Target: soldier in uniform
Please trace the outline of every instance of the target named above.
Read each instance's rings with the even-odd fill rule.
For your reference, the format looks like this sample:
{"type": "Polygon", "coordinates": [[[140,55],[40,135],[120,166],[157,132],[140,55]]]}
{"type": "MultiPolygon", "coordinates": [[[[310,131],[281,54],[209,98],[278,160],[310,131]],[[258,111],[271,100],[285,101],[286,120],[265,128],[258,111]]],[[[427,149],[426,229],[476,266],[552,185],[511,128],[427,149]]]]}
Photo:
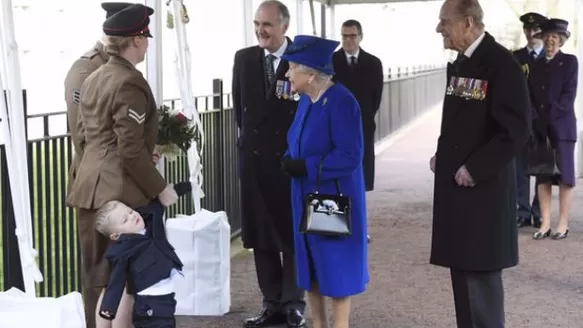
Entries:
{"type": "MultiPolygon", "coordinates": [[[[533,200],[530,204],[530,177],[527,172],[526,153],[526,147],[525,150],[516,157],[517,195],[517,226],[522,227],[531,225],[535,227],[540,227],[541,223],[541,217],[537,189],[536,187],[533,200]]],[[[528,78],[534,61],[544,56],[542,40],[534,37],[540,30],[540,24],[548,19],[539,13],[530,12],[520,16],[520,21],[523,22],[523,30],[528,45],[512,52],[523,68],[526,78],[528,78]]]]}
{"type": "Polygon", "coordinates": [[[478,0],[446,0],[441,9],[437,32],[442,35],[445,48],[458,51],[458,59],[447,67],[447,83],[462,84],[464,91],[460,94],[447,92],[444,100],[441,127],[436,154],[430,161],[430,168],[435,172],[432,244],[430,263],[450,268],[458,327],[504,328],[505,322],[502,270],[518,264],[518,241],[516,221],[516,180],[514,158],[524,147],[528,138],[530,120],[528,88],[522,70],[512,53],[494,40],[484,29],[483,12],[478,0]],[[479,97],[473,97],[472,89],[480,88],[479,97]]]}
{"type": "MultiPolygon", "coordinates": [[[[98,235],[86,227],[94,227],[94,212],[109,200],[120,200],[134,209],[145,205],[157,196],[163,205],[168,206],[177,201],[177,195],[171,185],[167,185],[151,160],[158,132],[158,115],[155,99],[147,82],[135,65],[144,60],[148,45],[148,39],[151,35],[148,28],[149,18],[154,10],[141,4],[132,4],[110,16],[103,24],[103,30],[107,38],[105,50],[110,56],[109,60],[86,79],[81,88],[77,119],[83,127],[82,156],[67,199],[68,205],[79,209],[80,243],[88,278],[87,284],[94,288],[103,288],[107,285],[110,267],[103,257],[107,239],[87,242],[98,235]]],[[[131,298],[125,293],[116,321],[130,323],[131,298]]],[[[95,318],[103,325],[104,318],[95,318]]]]}
{"type": "MultiPolygon", "coordinates": [[[[77,112],[80,99],[80,93],[81,87],[86,78],[98,68],[108,61],[109,56],[104,49],[104,37],[96,42],[95,46],[74,62],[70,68],[66,76],[64,85],[67,110],[68,125],[74,150],[74,156],[69,170],[68,191],[69,191],[83,154],[83,147],[84,139],[82,126],[78,125],[77,116],[77,112]]],[[[88,254],[82,253],[81,276],[82,292],[84,300],[85,310],[85,315],[87,328],[91,328],[95,326],[95,309],[97,300],[101,289],[92,288],[88,272],[95,259],[91,259],[92,254],[88,254]]],[[[86,238],[82,238],[86,244],[81,249],[89,249],[93,246],[100,247],[94,243],[103,240],[92,226],[87,226],[79,225],[78,230],[79,234],[83,234],[86,238]],[[89,238],[95,234],[98,238],[89,238]]],[[[132,4],[123,2],[103,2],[102,7],[106,12],[106,19],[120,10],[132,4]]],[[[106,245],[101,245],[102,249],[106,245]]]]}
{"type": "Polygon", "coordinates": [[[253,249],[259,287],[263,295],[263,309],[259,315],[245,320],[244,327],[263,327],[287,323],[288,327],[302,327],[306,324],[302,314],[305,307],[304,292],[297,287],[292,226],[290,177],[280,171],[282,157],[287,148],[286,136],[295,114],[299,96],[292,94],[289,80],[285,77],[289,64],[281,58],[291,40],[285,37],[290,17],[288,8],[279,1],[268,0],[261,3],[256,12],[254,24],[259,45],[240,50],[235,54],[232,86],[234,111],[240,135],[237,142],[239,149],[239,163],[242,197],[242,236],[244,247],[253,249]]]}

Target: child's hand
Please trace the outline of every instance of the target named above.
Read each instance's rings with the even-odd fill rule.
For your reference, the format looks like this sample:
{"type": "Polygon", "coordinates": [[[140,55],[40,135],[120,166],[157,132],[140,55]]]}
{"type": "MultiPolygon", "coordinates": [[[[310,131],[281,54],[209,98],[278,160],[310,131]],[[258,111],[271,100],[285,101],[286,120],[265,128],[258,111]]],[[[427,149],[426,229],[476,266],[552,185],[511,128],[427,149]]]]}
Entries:
{"type": "Polygon", "coordinates": [[[110,311],[100,311],[99,315],[105,319],[109,320],[113,320],[114,316],[110,311]]]}
{"type": "Polygon", "coordinates": [[[152,160],[153,158],[153,162],[156,166],[157,165],[160,159],[160,155],[159,154],[155,152],[153,155],[152,160]]]}

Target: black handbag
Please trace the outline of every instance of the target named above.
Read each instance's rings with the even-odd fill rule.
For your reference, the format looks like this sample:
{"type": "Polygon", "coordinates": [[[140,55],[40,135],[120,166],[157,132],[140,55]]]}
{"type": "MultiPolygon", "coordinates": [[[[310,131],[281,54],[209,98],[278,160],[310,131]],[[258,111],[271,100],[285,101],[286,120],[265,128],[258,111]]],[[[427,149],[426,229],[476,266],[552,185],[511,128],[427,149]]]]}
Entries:
{"type": "Polygon", "coordinates": [[[322,169],[322,163],[319,163],[316,181],[316,191],[307,195],[305,199],[303,215],[300,224],[300,232],[304,234],[322,235],[329,236],[351,236],[351,214],[350,198],[342,194],[339,181],[335,180],[337,190],[338,194],[323,194],[319,193],[320,178],[322,169]]]}
{"type": "Polygon", "coordinates": [[[557,175],[561,173],[558,167],[556,151],[552,146],[549,139],[545,137],[545,141],[540,141],[530,140],[527,146],[527,171],[530,176],[550,176],[557,175]]]}

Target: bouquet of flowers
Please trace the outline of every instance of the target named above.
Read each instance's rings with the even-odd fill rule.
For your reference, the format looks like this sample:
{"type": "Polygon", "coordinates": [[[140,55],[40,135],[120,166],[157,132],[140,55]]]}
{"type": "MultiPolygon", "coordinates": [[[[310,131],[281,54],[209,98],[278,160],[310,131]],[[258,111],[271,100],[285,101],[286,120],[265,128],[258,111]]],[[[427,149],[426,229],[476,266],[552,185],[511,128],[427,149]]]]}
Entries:
{"type": "Polygon", "coordinates": [[[160,156],[164,156],[171,161],[175,160],[181,152],[186,152],[191,146],[193,140],[199,141],[197,130],[196,126],[192,122],[192,120],[187,118],[182,112],[172,109],[165,105],[162,105],[159,109],[159,129],[157,141],[154,152],[160,156]]]}

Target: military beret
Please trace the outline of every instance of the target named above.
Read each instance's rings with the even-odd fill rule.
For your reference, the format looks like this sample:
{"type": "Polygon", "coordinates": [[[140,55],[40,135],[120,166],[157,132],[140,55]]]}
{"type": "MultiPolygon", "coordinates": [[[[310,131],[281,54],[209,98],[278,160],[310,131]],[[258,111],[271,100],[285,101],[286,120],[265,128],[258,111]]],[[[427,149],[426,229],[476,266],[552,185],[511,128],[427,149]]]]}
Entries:
{"type": "Polygon", "coordinates": [[[540,14],[534,12],[530,12],[523,15],[519,18],[522,23],[523,21],[523,27],[526,28],[534,28],[539,27],[539,25],[543,22],[547,20],[548,19],[544,16],[540,14]]]}
{"type": "Polygon", "coordinates": [[[121,2],[104,2],[100,5],[106,12],[106,19],[117,12],[129,6],[134,4],[135,3],[121,2]]]}
{"type": "Polygon", "coordinates": [[[148,26],[150,21],[149,16],[153,14],[154,10],[150,7],[139,4],[131,4],[108,17],[103,24],[103,32],[109,36],[123,36],[127,37],[136,36],[141,36],[152,37],[148,26]]]}

